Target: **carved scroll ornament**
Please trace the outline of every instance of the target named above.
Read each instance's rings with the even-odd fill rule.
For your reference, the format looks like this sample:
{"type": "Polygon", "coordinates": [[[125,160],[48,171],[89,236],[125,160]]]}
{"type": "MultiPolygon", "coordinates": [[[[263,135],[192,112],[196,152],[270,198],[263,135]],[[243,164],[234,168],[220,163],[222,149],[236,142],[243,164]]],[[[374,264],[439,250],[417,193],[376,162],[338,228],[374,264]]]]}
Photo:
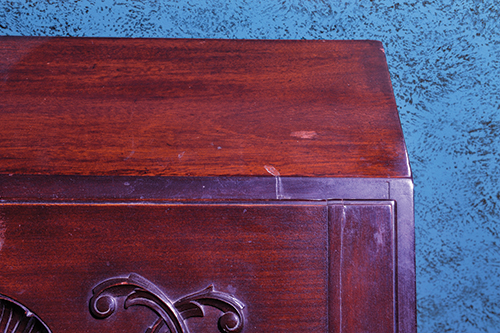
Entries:
{"type": "Polygon", "coordinates": [[[170,301],[162,291],[151,282],[136,274],[130,274],[127,278],[114,278],[104,281],[93,289],[93,295],[90,301],[90,311],[93,316],[98,319],[108,318],[116,311],[118,298],[125,297],[124,304],[125,309],[131,306],[140,305],[148,307],[158,315],[158,319],[146,329],[144,333],[190,333],[184,320],[194,317],[204,317],[203,307],[208,306],[216,308],[223,312],[218,321],[219,332],[234,333],[242,332],[244,321],[243,312],[244,304],[231,295],[217,291],[211,286],[182,298],[174,302],[170,301]]]}
{"type": "Polygon", "coordinates": [[[7,333],[51,333],[51,332],[44,322],[37,316],[24,306],[18,302],[6,296],[0,295],[0,332],[7,333]]]}

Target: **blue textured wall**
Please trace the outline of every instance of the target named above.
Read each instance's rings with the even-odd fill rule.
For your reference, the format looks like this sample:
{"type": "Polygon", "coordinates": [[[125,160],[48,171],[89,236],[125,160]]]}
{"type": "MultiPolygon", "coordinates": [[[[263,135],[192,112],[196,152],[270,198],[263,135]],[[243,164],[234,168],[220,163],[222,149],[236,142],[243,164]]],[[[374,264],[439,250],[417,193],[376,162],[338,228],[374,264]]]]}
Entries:
{"type": "Polygon", "coordinates": [[[500,128],[500,6],[493,1],[476,1],[426,0],[398,2],[381,0],[342,2],[337,1],[261,0],[217,1],[176,0],[168,1],[134,0],[0,1],[0,35],[103,36],[134,37],[176,37],[284,39],[380,39],[384,44],[415,177],[416,203],[418,317],[420,332],[500,332],[500,183],[500,140],[498,136],[500,128]]]}

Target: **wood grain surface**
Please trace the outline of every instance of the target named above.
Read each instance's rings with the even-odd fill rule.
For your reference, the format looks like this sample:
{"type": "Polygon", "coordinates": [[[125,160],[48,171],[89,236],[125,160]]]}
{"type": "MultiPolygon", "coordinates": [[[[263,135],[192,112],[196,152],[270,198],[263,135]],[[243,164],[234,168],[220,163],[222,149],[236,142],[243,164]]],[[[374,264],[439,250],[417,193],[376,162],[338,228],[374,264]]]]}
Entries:
{"type": "MultiPolygon", "coordinates": [[[[145,306],[130,306],[127,310],[120,295],[119,308],[110,318],[96,319],[96,314],[114,302],[94,297],[93,289],[107,284],[108,279],[128,280],[133,272],[150,281],[146,284],[173,302],[213,284],[216,291],[236,297],[243,305],[244,332],[416,332],[413,185],[406,151],[382,45],[375,41],[299,41],[0,37],[0,291],[1,329],[9,332],[11,314],[23,321],[33,312],[54,332],[145,332],[168,333],[166,326],[159,328],[156,313],[145,306]]],[[[185,317],[190,332],[218,332],[219,309],[208,308],[204,318],[185,317]]]]}
{"type": "Polygon", "coordinates": [[[329,206],[330,230],[330,307],[331,321],[330,332],[398,332],[396,316],[396,255],[394,202],[379,202],[354,204],[337,204],[329,206]]]}
{"type": "Polygon", "coordinates": [[[266,41],[153,39],[52,38],[0,37],[0,174],[174,176],[275,176],[354,177],[410,177],[410,169],[382,45],[374,41],[266,41]]]}
{"type": "MultiPolygon", "coordinates": [[[[155,313],[143,306],[132,306],[126,310],[120,302],[114,314],[106,319],[94,319],[88,309],[93,287],[106,280],[135,273],[149,279],[172,301],[212,285],[216,290],[230,294],[243,303],[244,332],[360,332],[395,333],[396,326],[394,202],[349,202],[329,204],[325,201],[312,203],[290,202],[245,204],[0,204],[2,243],[0,267],[0,293],[16,299],[38,315],[53,332],[142,332],[155,321],[155,313]]],[[[209,311],[206,318],[193,318],[186,321],[190,332],[219,332],[216,323],[221,311],[209,311]]]]}
{"type": "MultiPolygon", "coordinates": [[[[244,304],[245,332],[302,332],[306,330],[317,332],[327,332],[328,265],[327,260],[328,228],[325,202],[310,204],[290,203],[286,204],[166,205],[125,205],[44,204],[36,205],[0,204],[2,219],[2,243],[0,267],[0,293],[16,299],[42,318],[53,332],[131,332],[142,333],[154,322],[155,314],[145,307],[135,306],[125,310],[122,304],[112,317],[100,320],[93,318],[88,310],[93,287],[107,279],[137,273],[154,283],[173,301],[213,284],[216,290],[232,294],[244,304]]],[[[217,332],[217,320],[196,318],[187,320],[192,332],[217,332]]]]}

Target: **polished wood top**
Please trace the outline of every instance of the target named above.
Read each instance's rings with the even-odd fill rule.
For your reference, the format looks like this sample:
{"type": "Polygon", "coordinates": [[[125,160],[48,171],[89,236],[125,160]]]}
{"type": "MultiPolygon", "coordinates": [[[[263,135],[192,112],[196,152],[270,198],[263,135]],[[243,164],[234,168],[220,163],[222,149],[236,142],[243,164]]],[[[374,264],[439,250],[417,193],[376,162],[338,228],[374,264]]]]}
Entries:
{"type": "Polygon", "coordinates": [[[278,176],[335,177],[381,177],[402,178],[411,176],[407,155],[382,44],[376,41],[331,41],[144,39],[0,37],[0,174],[200,176],[278,176]]]}

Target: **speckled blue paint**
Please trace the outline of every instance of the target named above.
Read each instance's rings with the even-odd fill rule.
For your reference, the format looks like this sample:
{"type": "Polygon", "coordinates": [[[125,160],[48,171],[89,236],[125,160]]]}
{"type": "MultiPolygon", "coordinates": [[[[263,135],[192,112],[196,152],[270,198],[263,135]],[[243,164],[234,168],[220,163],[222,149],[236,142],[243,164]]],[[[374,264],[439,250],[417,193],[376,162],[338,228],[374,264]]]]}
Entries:
{"type": "Polygon", "coordinates": [[[125,37],[171,37],[287,39],[378,39],[384,43],[414,173],[416,188],[417,271],[418,322],[420,332],[500,332],[500,194],[499,190],[500,164],[500,7],[496,1],[475,1],[425,0],[400,2],[379,0],[354,2],[282,0],[195,1],[107,0],[59,1],[53,0],[27,1],[2,1],[0,5],[0,35],[108,36],[125,37]]]}

